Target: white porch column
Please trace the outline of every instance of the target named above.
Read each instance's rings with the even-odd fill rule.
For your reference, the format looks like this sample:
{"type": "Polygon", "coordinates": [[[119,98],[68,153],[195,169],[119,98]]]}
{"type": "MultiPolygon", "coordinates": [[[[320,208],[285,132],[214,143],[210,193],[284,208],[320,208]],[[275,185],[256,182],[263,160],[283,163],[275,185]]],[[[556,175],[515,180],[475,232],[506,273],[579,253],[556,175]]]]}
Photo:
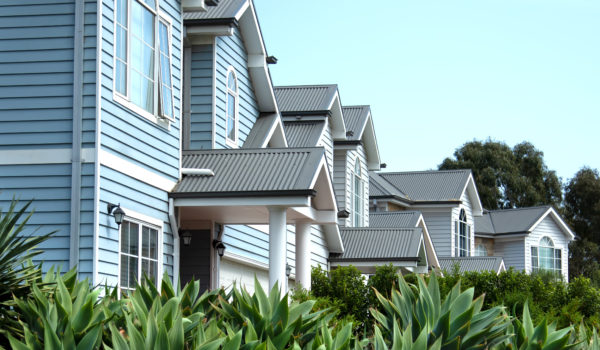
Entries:
{"type": "Polygon", "coordinates": [[[287,254],[286,256],[287,248],[286,212],[286,208],[282,207],[269,207],[269,290],[279,281],[280,290],[287,293],[287,281],[286,270],[287,254]]]}
{"type": "Polygon", "coordinates": [[[304,289],[310,290],[311,284],[311,260],[310,231],[311,225],[308,223],[302,222],[304,223],[296,223],[295,228],[295,244],[296,248],[295,253],[295,269],[296,283],[301,285],[304,289]]]}

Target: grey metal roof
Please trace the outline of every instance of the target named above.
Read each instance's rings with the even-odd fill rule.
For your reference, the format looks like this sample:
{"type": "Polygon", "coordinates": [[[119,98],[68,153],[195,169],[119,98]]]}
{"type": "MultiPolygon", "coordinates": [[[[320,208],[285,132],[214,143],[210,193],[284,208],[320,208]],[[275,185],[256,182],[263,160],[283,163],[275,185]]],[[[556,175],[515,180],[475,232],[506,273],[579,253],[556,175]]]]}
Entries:
{"type": "Polygon", "coordinates": [[[280,149],[267,148],[263,149],[236,149],[193,151],[184,151],[182,155],[182,168],[211,169],[215,176],[184,175],[171,193],[170,197],[201,197],[235,195],[277,195],[299,193],[305,194],[311,191],[311,182],[316,174],[324,154],[324,148],[286,148],[280,149]]]}
{"type": "Polygon", "coordinates": [[[391,197],[389,196],[397,197],[400,199],[408,201],[410,200],[408,196],[404,193],[398,189],[393,186],[379,175],[382,174],[370,171],[369,174],[369,193],[370,197],[391,197]]]}
{"type": "Polygon", "coordinates": [[[239,12],[243,7],[249,0],[220,0],[217,6],[206,6],[206,12],[184,12],[183,17],[184,21],[195,20],[205,20],[228,19],[233,19],[239,12]]]}
{"type": "Polygon", "coordinates": [[[525,233],[529,231],[529,230],[538,219],[552,207],[548,206],[540,206],[538,207],[533,207],[513,209],[507,209],[490,211],[484,212],[483,217],[475,217],[475,234],[500,234],[525,233]]]}
{"type": "Polygon", "coordinates": [[[445,171],[429,171],[407,172],[379,173],[379,176],[400,191],[406,194],[413,201],[459,201],[471,173],[471,170],[447,170],[445,171]]]}
{"type": "Polygon", "coordinates": [[[421,212],[417,211],[391,211],[387,212],[369,212],[369,227],[374,228],[411,228],[416,226],[421,215],[421,212]]]}
{"type": "Polygon", "coordinates": [[[460,273],[471,271],[477,272],[486,271],[492,271],[498,273],[501,267],[504,258],[497,256],[482,256],[480,257],[438,257],[441,269],[452,273],[455,264],[458,264],[460,273]]]}
{"type": "Polygon", "coordinates": [[[344,253],[338,256],[329,257],[331,261],[358,261],[362,260],[397,261],[407,260],[414,261],[418,260],[420,244],[423,233],[421,228],[340,228],[340,232],[345,249],[344,253]]]}
{"type": "Polygon", "coordinates": [[[353,135],[347,136],[348,140],[360,140],[364,131],[370,110],[370,106],[366,105],[362,105],[358,106],[344,106],[342,107],[345,126],[347,131],[352,131],[353,135]]]}
{"type": "Polygon", "coordinates": [[[325,127],[325,121],[317,120],[311,121],[284,121],[284,129],[288,144],[291,147],[312,147],[316,146],[322,134],[325,127]]]}
{"type": "Polygon", "coordinates": [[[322,112],[328,110],[332,100],[337,91],[337,85],[333,84],[334,85],[309,85],[287,86],[278,86],[274,88],[275,95],[278,103],[279,109],[282,113],[291,112],[322,112]]]}
{"type": "Polygon", "coordinates": [[[265,142],[269,135],[269,132],[273,126],[277,121],[278,116],[274,113],[269,113],[267,114],[261,114],[254,124],[243,145],[243,148],[260,148],[265,142]]]}

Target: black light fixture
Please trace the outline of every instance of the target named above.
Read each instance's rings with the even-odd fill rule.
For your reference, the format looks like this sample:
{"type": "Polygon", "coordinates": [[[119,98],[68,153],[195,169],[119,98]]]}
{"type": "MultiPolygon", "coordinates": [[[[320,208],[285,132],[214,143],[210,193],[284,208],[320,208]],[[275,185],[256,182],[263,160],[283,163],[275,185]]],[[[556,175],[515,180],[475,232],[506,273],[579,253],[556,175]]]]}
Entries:
{"type": "Polygon", "coordinates": [[[183,232],[181,236],[183,240],[183,244],[186,246],[188,246],[192,243],[191,242],[192,237],[191,232],[186,230],[186,231],[183,232]]]}
{"type": "Polygon", "coordinates": [[[286,263],[286,276],[289,278],[291,274],[292,269],[291,265],[290,265],[286,263]]]}
{"type": "Polygon", "coordinates": [[[114,205],[116,204],[108,203],[107,208],[108,214],[114,216],[115,223],[119,226],[122,224],[125,214],[125,212],[120,208],[120,204],[114,205]]]}
{"type": "Polygon", "coordinates": [[[221,240],[216,239],[214,240],[213,241],[213,246],[216,250],[219,256],[219,257],[223,257],[226,247],[221,240]]]}

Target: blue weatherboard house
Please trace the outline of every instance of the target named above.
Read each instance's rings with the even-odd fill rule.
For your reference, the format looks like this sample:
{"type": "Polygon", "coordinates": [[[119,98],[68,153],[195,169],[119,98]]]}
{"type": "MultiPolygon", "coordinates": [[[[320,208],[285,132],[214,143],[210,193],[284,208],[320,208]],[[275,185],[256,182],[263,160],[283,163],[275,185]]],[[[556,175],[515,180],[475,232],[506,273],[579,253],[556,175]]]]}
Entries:
{"type": "Polygon", "coordinates": [[[310,287],[310,267],[358,266],[368,276],[379,264],[392,263],[402,271],[423,273],[458,262],[463,269],[499,269],[510,266],[527,270],[548,269],[567,274],[568,242],[574,235],[552,208],[490,213],[482,209],[470,171],[446,172],[382,173],[373,117],[369,106],[342,106],[337,85],[273,86],[268,66],[277,60],[267,53],[252,0],[66,0],[59,2],[36,0],[4,0],[0,6],[0,207],[7,207],[13,197],[34,202],[35,213],[29,223],[29,232],[58,230],[41,248],[45,269],[54,264],[66,269],[74,267],[94,284],[116,285],[123,291],[131,290],[144,274],[156,279],[164,273],[176,280],[200,279],[203,289],[228,286],[235,281],[253,290],[255,275],[261,284],[310,287]],[[476,255],[496,255],[481,261],[476,255]]]}

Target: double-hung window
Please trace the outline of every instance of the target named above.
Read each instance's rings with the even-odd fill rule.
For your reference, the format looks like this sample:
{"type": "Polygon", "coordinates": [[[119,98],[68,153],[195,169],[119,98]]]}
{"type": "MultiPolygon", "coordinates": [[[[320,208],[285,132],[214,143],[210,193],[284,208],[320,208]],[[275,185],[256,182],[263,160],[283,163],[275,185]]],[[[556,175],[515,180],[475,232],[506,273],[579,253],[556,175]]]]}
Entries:
{"type": "Polygon", "coordinates": [[[125,293],[135,289],[136,284],[140,283],[145,276],[157,282],[159,271],[159,228],[145,223],[131,220],[124,220],[120,228],[120,274],[119,283],[121,291],[125,293]]]}
{"type": "Polygon", "coordinates": [[[159,15],[157,0],[116,0],[115,23],[115,54],[114,85],[115,99],[121,102],[142,115],[174,120],[171,66],[170,26],[166,18],[159,15]]]}
{"type": "Polygon", "coordinates": [[[353,221],[354,227],[360,227],[364,225],[363,216],[364,208],[363,195],[364,189],[363,182],[361,174],[361,167],[358,158],[355,163],[353,174],[353,180],[352,189],[353,199],[352,197],[353,205],[353,221]]]}
{"type": "Polygon", "coordinates": [[[540,239],[539,246],[531,246],[531,256],[532,270],[533,272],[541,270],[551,271],[559,275],[562,273],[562,250],[555,248],[552,240],[549,237],[545,236],[540,239]]]}
{"type": "Polygon", "coordinates": [[[465,257],[469,256],[470,249],[471,233],[471,227],[468,225],[466,213],[464,209],[461,209],[458,221],[456,221],[455,230],[455,256],[460,257],[465,257]]]}

